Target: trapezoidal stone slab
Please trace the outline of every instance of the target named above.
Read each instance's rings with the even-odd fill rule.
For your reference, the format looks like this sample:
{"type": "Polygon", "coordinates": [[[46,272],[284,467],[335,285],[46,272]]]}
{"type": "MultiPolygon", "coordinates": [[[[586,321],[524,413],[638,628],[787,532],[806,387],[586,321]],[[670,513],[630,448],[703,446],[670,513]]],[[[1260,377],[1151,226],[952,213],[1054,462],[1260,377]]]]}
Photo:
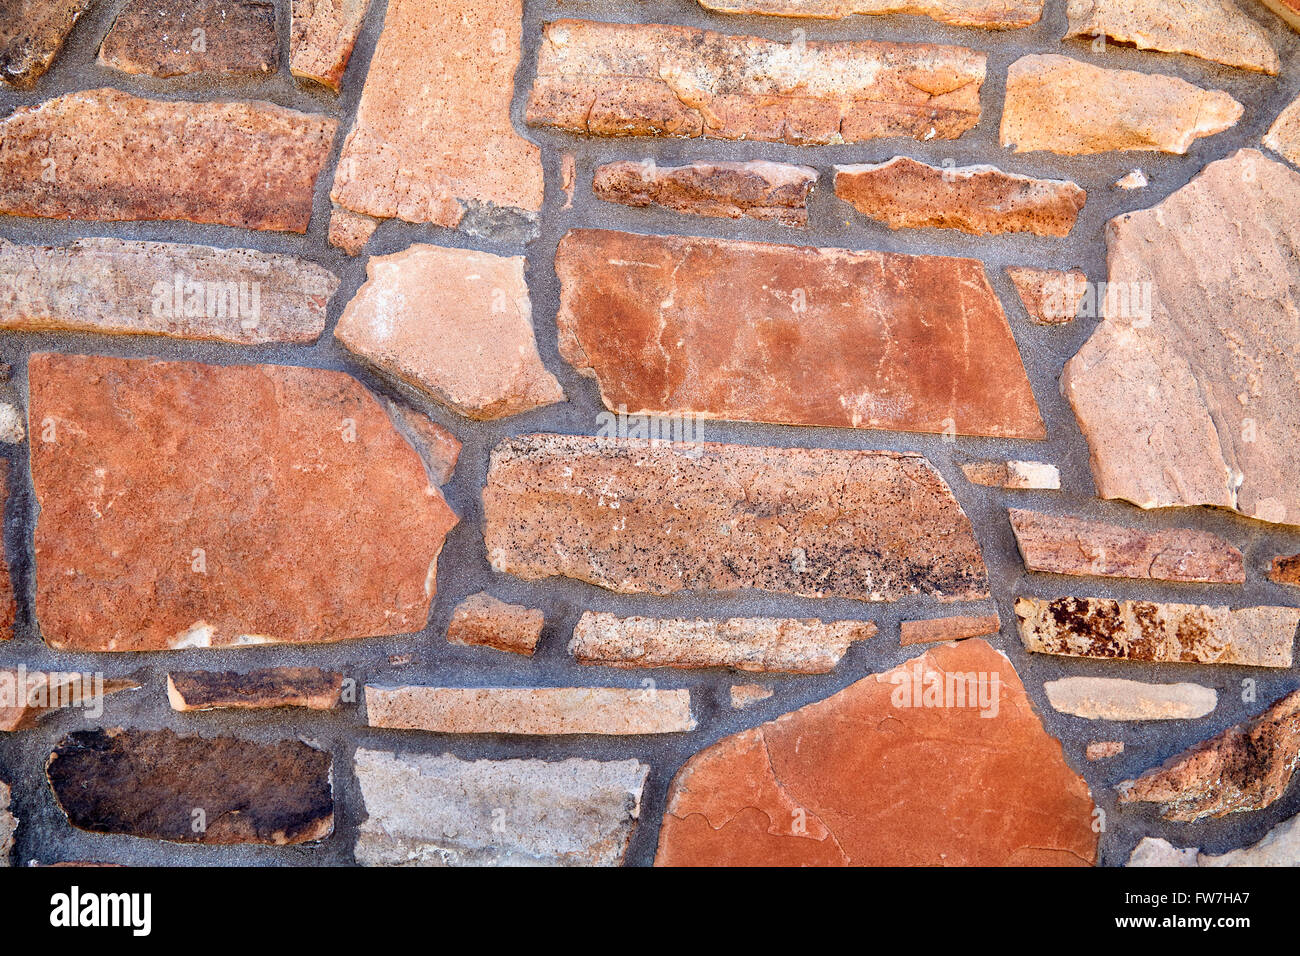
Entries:
{"type": "Polygon", "coordinates": [[[290,69],[295,77],[314,81],[337,93],[340,89],[341,81],[370,4],[370,0],[291,0],[290,69]]]}
{"type": "Polygon", "coordinates": [[[30,88],[51,66],[80,16],[90,8],[95,0],[7,0],[0,12],[0,81],[21,89],[30,88]]]}
{"type": "Polygon", "coordinates": [[[1027,27],[1039,21],[1043,10],[1043,0],[699,0],[701,6],[710,11],[727,14],[754,14],[796,18],[841,19],[855,14],[868,15],[907,14],[927,16],[943,24],[997,30],[1027,27]]]}
{"type": "Polygon", "coordinates": [[[599,199],[636,207],[659,206],[681,213],[735,219],[746,217],[793,227],[806,227],[808,221],[807,202],[818,176],[817,170],[811,167],[762,161],[734,162],[696,162],[678,166],[658,166],[651,159],[639,162],[622,161],[604,164],[595,170],[592,186],[593,192],[599,199]]]}
{"type": "Polygon", "coordinates": [[[560,354],[581,373],[597,381],[605,407],[634,414],[658,413],[744,421],[1040,439],[1047,434],[1003,310],[978,260],[881,252],[788,246],[710,238],[638,235],[614,231],[578,229],[564,235],[555,254],[561,301],[557,319],[560,354]],[[717,309],[718,289],[727,289],[727,310],[717,309]]]}
{"type": "Polygon", "coordinates": [[[189,75],[216,77],[274,74],[278,66],[279,58],[275,4],[269,0],[130,0],[119,13],[99,49],[98,63],[128,74],[162,78],[189,75]]]}
{"type": "Polygon", "coordinates": [[[298,707],[314,710],[328,710],[336,708],[341,702],[344,679],[341,674],[314,667],[273,667],[246,672],[170,671],[167,681],[168,700],[173,710],[183,712],[222,709],[263,709],[281,707],[298,707]]]}
{"type": "Polygon", "coordinates": [[[1030,318],[1037,325],[1062,325],[1073,321],[1088,290],[1087,275],[1079,269],[1066,271],[1029,267],[1008,267],[1004,270],[1014,285],[1018,295],[1030,318]]]}

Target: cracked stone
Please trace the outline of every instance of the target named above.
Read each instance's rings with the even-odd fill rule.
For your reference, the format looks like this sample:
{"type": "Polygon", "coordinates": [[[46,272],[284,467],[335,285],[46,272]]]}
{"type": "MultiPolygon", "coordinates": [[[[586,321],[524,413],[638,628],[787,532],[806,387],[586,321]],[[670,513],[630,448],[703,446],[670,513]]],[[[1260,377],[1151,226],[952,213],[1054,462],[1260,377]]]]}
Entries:
{"type": "Polygon", "coordinates": [[[763,161],[735,162],[695,162],[680,166],[657,166],[652,159],[640,162],[623,161],[604,164],[596,169],[593,179],[593,193],[602,200],[637,207],[656,205],[682,213],[734,219],[747,217],[793,227],[806,227],[808,222],[807,201],[819,175],[815,168],[763,161]]]}
{"type": "Polygon", "coordinates": [[[101,674],[31,670],[21,666],[17,668],[0,668],[0,733],[31,729],[41,717],[64,708],[82,708],[87,710],[87,719],[96,719],[102,711],[101,696],[139,688],[140,684],[130,679],[106,678],[101,674]]]}
{"type": "Polygon", "coordinates": [[[314,81],[337,93],[340,89],[341,81],[370,4],[370,0],[291,0],[290,67],[294,77],[314,81]]]}
{"type": "Polygon", "coordinates": [[[1255,844],[1219,855],[1208,854],[1195,848],[1180,849],[1161,838],[1144,837],[1131,854],[1127,866],[1134,867],[1300,867],[1300,814],[1277,825],[1255,844]]]}
{"type": "Polygon", "coordinates": [[[743,710],[773,696],[773,692],[770,688],[757,684],[732,685],[729,692],[730,706],[735,710],[743,710]]]}
{"type": "Polygon", "coordinates": [[[1262,140],[1264,146],[1281,156],[1294,166],[1300,166],[1300,97],[1284,109],[1270,127],[1262,140]]]}
{"type": "Polygon", "coordinates": [[[90,8],[95,0],[10,0],[0,7],[0,81],[21,89],[30,88],[51,66],[80,16],[90,8]]]}
{"type": "Polygon", "coordinates": [[[534,653],[544,626],[543,611],[503,602],[484,592],[480,592],[465,599],[454,610],[447,632],[447,641],[461,645],[494,647],[499,650],[530,656],[534,653]]]}
{"type": "Polygon", "coordinates": [[[1122,679],[1083,677],[1072,677],[1047,682],[1044,686],[1049,702],[1055,710],[1077,717],[1095,720],[1129,721],[1195,719],[1211,713],[1217,705],[1217,695],[1214,689],[1191,683],[1155,684],[1122,679]]]}
{"type": "Polygon", "coordinates": [[[195,74],[220,77],[236,75],[268,75],[277,72],[279,58],[275,5],[267,0],[131,0],[122,8],[101,45],[98,58],[100,64],[127,74],[163,78],[195,74]]]}
{"type": "Polygon", "coordinates": [[[282,707],[298,707],[313,710],[332,710],[340,705],[344,679],[341,674],[314,667],[273,667],[246,672],[172,671],[168,674],[168,699],[173,710],[182,712],[221,709],[262,709],[282,707]]]}
{"type": "Polygon", "coordinates": [[[453,476],[463,446],[454,434],[422,413],[381,396],[382,402],[395,426],[415,448],[424,462],[431,484],[440,487],[444,486],[453,476]]]}
{"type": "Polygon", "coordinates": [[[1060,490],[1060,472],[1054,464],[1021,460],[999,461],[985,460],[961,464],[964,477],[973,484],[989,487],[998,487],[1011,490],[1060,490]]]}
{"type": "Polygon", "coordinates": [[[1017,293],[1031,320],[1039,325],[1062,325],[1073,321],[1086,294],[1088,286],[1086,274],[1077,269],[1068,271],[1008,266],[1004,270],[1015,286],[1017,293]]]}
{"type": "Polygon", "coordinates": [[[928,619],[903,621],[900,626],[900,646],[909,646],[918,644],[957,641],[1000,633],[1001,624],[998,614],[986,615],[962,615],[928,619]]]}
{"type": "Polygon", "coordinates": [[[868,15],[903,14],[927,16],[938,22],[950,25],[996,30],[1022,28],[1039,22],[1043,9],[1043,0],[699,0],[701,6],[708,10],[725,14],[751,14],[838,20],[855,14],[868,15]]]}

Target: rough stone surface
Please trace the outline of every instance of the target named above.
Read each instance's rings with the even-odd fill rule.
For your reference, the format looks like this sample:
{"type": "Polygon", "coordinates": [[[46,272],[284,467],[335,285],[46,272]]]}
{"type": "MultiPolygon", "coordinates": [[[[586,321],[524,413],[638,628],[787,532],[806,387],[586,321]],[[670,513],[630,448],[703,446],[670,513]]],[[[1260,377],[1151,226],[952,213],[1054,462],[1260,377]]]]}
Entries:
{"type": "Polygon", "coordinates": [[[944,24],[991,29],[1013,29],[1032,25],[1040,20],[1043,9],[1043,0],[698,0],[705,9],[726,14],[755,14],[805,18],[840,19],[853,15],[909,14],[927,16],[944,24]]]}
{"type": "Polygon", "coordinates": [[[492,569],[532,580],[560,574],[623,593],[672,593],[685,590],[757,590],[817,597],[836,596],[878,601],[925,593],[947,601],[987,598],[987,574],[971,525],[940,475],[924,456],[903,453],[738,446],[713,443],[654,445],[635,439],[604,439],[581,436],[529,435],[504,440],[493,451],[484,495],[485,543],[492,569]]]}
{"type": "Polygon", "coordinates": [[[0,81],[18,88],[29,88],[50,68],[79,17],[90,8],[95,0],[8,0],[0,6],[0,81]]]}
{"type": "Polygon", "coordinates": [[[892,671],[866,677],[829,698],[723,740],[692,757],[674,778],[658,846],[657,865],[1093,865],[1099,839],[1091,829],[1093,805],[1086,783],[1065,764],[1060,744],[1044,731],[1009,660],[981,640],[937,647],[892,671]],[[954,675],[983,680],[988,706],[900,706],[914,684],[968,686],[954,675]]]}
{"type": "MultiPolygon", "coordinates": [[[[15,593],[11,578],[7,547],[0,540],[0,642],[6,641],[12,638],[17,609],[15,593]]],[[[9,499],[10,464],[7,459],[0,459],[0,522],[3,522],[9,499]]]]}
{"type": "Polygon", "coordinates": [[[1090,761],[1096,761],[1113,758],[1124,752],[1125,746],[1123,742],[1117,741],[1095,741],[1087,744],[1085,748],[1086,759],[1090,761]]]}
{"type": "Polygon", "coordinates": [[[1281,156],[1294,166],[1300,166],[1300,97],[1283,110],[1272,124],[1263,138],[1263,145],[1281,156]]]}
{"type": "Polygon", "coordinates": [[[1300,586],[1300,554],[1289,556],[1279,556],[1274,558],[1270,570],[1269,579],[1276,583],[1300,586]]]}
{"type": "Polygon", "coordinates": [[[1295,816],[1274,827],[1259,841],[1253,845],[1218,855],[1207,854],[1195,848],[1179,849],[1164,839],[1147,837],[1140,841],[1130,857],[1127,866],[1133,867],[1300,867],[1300,816],[1295,816]]]}
{"type": "Polygon", "coordinates": [[[998,614],[985,615],[963,615],[917,620],[903,621],[900,626],[900,646],[963,640],[970,638],[996,634],[1000,631],[1001,623],[998,614]]]}
{"type": "Polygon", "coordinates": [[[504,651],[530,656],[534,653],[544,625],[543,611],[503,602],[486,593],[481,592],[467,598],[456,607],[448,626],[447,639],[454,644],[491,647],[504,651]]]}
{"type": "Polygon", "coordinates": [[[962,47],[865,41],[784,43],[753,36],[735,36],[680,26],[561,20],[544,26],[535,81],[525,114],[528,124],[596,136],[646,135],[770,141],[809,145],[860,142],[883,136],[909,136],[919,140],[956,138],[980,122],[979,91],[985,77],[985,55],[962,47]]]}
{"type": "Polygon", "coordinates": [[[1006,267],[1005,272],[1011,278],[1021,301],[1033,322],[1043,325],[1061,325],[1073,321],[1087,292],[1087,276],[1080,270],[1063,271],[1028,267],[1006,267]]]}
{"type": "Polygon", "coordinates": [[[21,409],[10,403],[0,403],[0,442],[11,444],[17,444],[23,442],[26,436],[25,425],[25,417],[21,409]]]}
{"type": "Polygon", "coordinates": [[[11,867],[11,858],[18,821],[10,811],[11,790],[5,782],[0,781],[0,867],[11,867]]]}
{"type": "Polygon", "coordinates": [[[562,297],[557,322],[561,355],[582,373],[596,379],[606,408],[786,424],[852,427],[1038,439],[1047,435],[1005,315],[978,260],[778,245],[721,239],[641,235],[583,228],[565,234],[555,256],[562,297]],[[727,289],[728,309],[717,309],[718,289],[727,289]]]}
{"type": "Polygon", "coordinates": [[[106,679],[102,674],[92,673],[29,670],[20,668],[0,668],[0,732],[12,732],[32,728],[42,716],[64,708],[87,708],[87,719],[96,719],[98,715],[91,712],[98,709],[101,696],[138,688],[140,684],[130,679],[106,679]]]}
{"type": "Polygon", "coordinates": [[[111,221],[176,219],[255,229],[305,233],[310,218],[315,181],[329,154],[337,120],[261,102],[202,102],[150,100],[108,88],[65,94],[32,107],[22,107],[0,122],[0,212],[17,215],[111,221]]]}
{"type": "Polygon", "coordinates": [[[1149,180],[1145,172],[1139,168],[1135,168],[1128,173],[1121,177],[1113,184],[1114,188],[1130,191],[1146,188],[1149,184],[1149,180]]]}
{"type": "Polygon", "coordinates": [[[1051,706],[1056,710],[1077,717],[1096,720],[1137,721],[1199,718],[1212,712],[1217,704],[1217,695],[1214,689],[1192,683],[1154,684],[1122,679],[1086,677],[1071,677],[1047,682],[1044,688],[1051,706]]]}
{"type": "Polygon", "coordinates": [[[299,707],[314,710],[331,710],[340,704],[344,679],[341,674],[314,667],[273,667],[246,672],[171,671],[168,676],[168,696],[172,709],[178,711],[199,711],[219,709],[263,709],[279,707],[299,707]]]}
{"type": "Polygon", "coordinates": [[[599,166],[593,176],[593,192],[599,199],[636,207],[656,205],[682,213],[734,219],[747,217],[794,227],[807,226],[807,200],[819,175],[815,168],[763,161],[733,162],[697,162],[679,166],[659,166],[648,160],[640,162],[620,161],[599,166]]]}
{"type": "Polygon", "coordinates": [[[360,255],[366,244],[377,228],[380,220],[351,211],[336,205],[332,208],[328,230],[328,240],[331,245],[342,250],[352,256],[360,255]]]}
{"type": "Polygon", "coordinates": [[[759,684],[732,685],[729,694],[731,708],[738,710],[743,710],[773,696],[773,691],[769,688],[759,684]]]}
{"type": "Polygon", "coordinates": [[[967,462],[961,465],[964,476],[973,484],[989,487],[998,487],[1011,490],[1060,490],[1060,472],[1055,465],[1041,462],[1016,460],[1006,461],[986,461],[967,462]]]}
{"type": "Polygon", "coordinates": [[[354,856],[362,865],[501,866],[617,866],[622,862],[641,808],[641,797],[649,767],[634,760],[604,762],[580,759],[550,762],[539,760],[461,760],[453,756],[399,755],[363,749],[357,751],[355,765],[367,817],[360,827],[354,856]]]}
{"type": "Polygon", "coordinates": [[[32,442],[32,477],[40,514],[35,533],[37,619],[46,642],[59,650],[132,651],[274,642],[315,642],[419,631],[426,623],[442,541],[457,519],[429,481],[416,451],[395,431],[383,409],[356,380],[340,372],[268,365],[218,367],[194,363],[37,353],[29,361],[32,421],[42,423],[42,440],[32,442]]]}
{"type": "Polygon", "coordinates": [[[461,443],[452,432],[435,422],[426,415],[383,397],[382,402],[394,424],[422,456],[431,483],[439,487],[445,485],[453,476],[462,447],[461,443]]]}
{"type": "Polygon", "coordinates": [[[275,5],[267,0],[130,0],[119,13],[99,50],[99,63],[125,73],[161,78],[195,74],[214,76],[274,74],[279,60],[275,5]]]}
{"type": "Polygon", "coordinates": [[[1243,106],[1226,92],[1205,90],[1172,76],[1106,68],[1055,54],[1033,54],[1017,60],[1008,70],[1005,100],[1001,125],[1001,144],[1020,152],[1044,150],[1066,155],[1082,155],[1117,150],[1141,150],[1185,154],[1194,140],[1230,129],[1242,115],[1243,106]]]}
{"type": "Polygon", "coordinates": [[[371,0],[291,0],[290,67],[294,76],[321,84],[337,93],[371,0]]]}

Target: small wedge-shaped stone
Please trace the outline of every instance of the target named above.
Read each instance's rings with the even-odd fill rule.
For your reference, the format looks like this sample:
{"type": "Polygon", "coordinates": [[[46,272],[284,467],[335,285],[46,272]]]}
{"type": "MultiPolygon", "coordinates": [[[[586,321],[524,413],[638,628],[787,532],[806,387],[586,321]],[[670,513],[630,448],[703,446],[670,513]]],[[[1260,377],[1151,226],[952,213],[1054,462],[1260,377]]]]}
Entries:
{"type": "Polygon", "coordinates": [[[1016,232],[1062,237],[1069,234],[1086,200],[1086,191],[1070,181],[1037,179],[1005,172],[992,165],[938,168],[901,155],[884,163],[835,166],[835,194],[863,214],[894,229],[931,227],[955,229],[973,235],[994,235],[1016,232]]]}
{"type": "Polygon", "coordinates": [[[1028,267],[1009,267],[1004,268],[1011,280],[1032,322],[1043,325],[1061,325],[1073,321],[1087,292],[1087,276],[1080,270],[1063,271],[1028,267]]]}
{"type": "Polygon", "coordinates": [[[565,234],[555,254],[561,301],[557,319],[560,353],[575,368],[598,382],[603,402],[609,410],[775,423],[1040,439],[1047,435],[1004,312],[978,260],[830,248],[812,248],[708,238],[640,235],[582,228],[565,234]],[[727,309],[718,309],[718,289],[727,289],[727,309]]]}
{"type": "Polygon", "coordinates": [[[1215,534],[1192,529],[1168,529],[1147,531],[1067,516],[1046,514],[1011,508],[1008,514],[1026,569],[1033,572],[1205,583],[1244,583],[1246,579],[1242,552],[1215,534]]]}
{"type": "Polygon", "coordinates": [[[264,102],[199,102],[150,100],[108,88],[66,94],[33,107],[22,107],[0,122],[0,212],[17,215],[109,221],[174,220],[304,233],[310,220],[315,182],[327,158],[338,121],[325,116],[302,113],[264,102]]]}
{"type": "Polygon", "coordinates": [[[355,857],[361,865],[442,866],[616,866],[622,863],[641,808],[641,796],[650,767],[632,759],[606,762],[573,758],[554,762],[524,759],[464,761],[452,756],[404,755],[361,749],[356,752],[355,767],[367,818],[359,827],[355,857]]]}
{"type": "Polygon", "coordinates": [[[315,81],[337,93],[371,0],[291,0],[290,67],[294,76],[315,81]]]}
{"type": "Polygon", "coordinates": [[[1285,108],[1270,127],[1263,139],[1263,145],[1281,156],[1294,166],[1300,166],[1300,97],[1285,108]]]}
{"type": "Polygon", "coordinates": [[[160,78],[194,74],[221,76],[246,74],[263,75],[276,72],[279,57],[275,5],[269,0],[130,0],[119,13],[99,50],[99,63],[125,73],[160,78]]]}
{"type": "Polygon", "coordinates": [[[998,614],[973,616],[963,615],[901,622],[900,630],[900,646],[909,646],[917,644],[955,641],[994,634],[1000,631],[1001,623],[998,614]]]}
{"type": "Polygon", "coordinates": [[[1269,579],[1276,583],[1300,586],[1300,554],[1289,556],[1279,556],[1274,558],[1269,573],[1269,579]]]}
{"type": "Polygon", "coordinates": [[[531,656],[534,652],[544,626],[543,611],[505,603],[485,593],[478,593],[467,598],[456,607],[448,626],[447,639],[454,644],[491,647],[501,650],[531,656]]]}
{"type": "Polygon", "coordinates": [[[0,328],[28,331],[64,331],[109,334],[156,334],[170,337],[250,344],[273,342],[311,343],[324,332],[327,303],[339,284],[336,275],[308,260],[251,250],[107,238],[80,239],[63,246],[23,246],[0,238],[0,328]]]}
{"type": "Polygon", "coordinates": [[[872,622],[846,620],[829,622],[813,619],[741,618],[719,619],[662,619],[642,617],[621,618],[609,613],[584,612],[576,626],[568,650],[581,663],[620,667],[668,667],[687,668],[728,667],[739,671],[817,674],[831,672],[852,643],[872,638],[878,629],[872,622]]]}
{"type": "Polygon", "coordinates": [[[1221,817],[1231,813],[1267,808],[1284,794],[1300,762],[1300,690],[1281,699],[1253,719],[1230,728],[1176,756],[1134,780],[1124,781],[1116,786],[1121,804],[1144,802],[1158,804],[1163,819],[1182,822],[1221,817]]]}
{"type": "Polygon", "coordinates": [[[563,20],[545,25],[526,121],[531,125],[596,136],[666,136],[756,140],[808,145],[860,142],[879,137],[908,136],[920,140],[956,138],[980,122],[979,91],[985,77],[986,56],[963,47],[866,41],[785,43],[754,36],[735,36],[680,26],[563,20]]]}
{"type": "Polygon", "coordinates": [[[91,7],[95,0],[6,0],[0,7],[0,81],[19,88],[29,88],[49,69],[79,17],[91,7]]]}
{"type": "Polygon", "coordinates": [[[102,713],[102,696],[138,688],[140,684],[130,679],[109,679],[99,673],[65,672],[30,670],[21,665],[17,668],[0,668],[0,732],[11,732],[30,728],[44,715],[65,708],[85,708],[87,720],[96,720],[102,713]]]}
{"type": "Polygon", "coordinates": [[[952,25],[990,29],[1011,29],[1029,26],[1040,21],[1044,0],[698,0],[705,9],[726,14],[754,14],[804,18],[840,19],[856,14],[869,15],[906,14],[927,16],[939,22],[952,25]]]}
{"type": "Polygon", "coordinates": [[[1218,855],[1208,854],[1195,848],[1179,849],[1164,839],[1147,837],[1140,841],[1127,862],[1127,867],[1201,867],[1214,868],[1237,867],[1300,867],[1300,814],[1277,825],[1255,844],[1218,855]]]}
{"type": "Polygon", "coordinates": [[[508,438],[493,449],[484,496],[485,544],[493,569],[533,580],[560,574],[619,592],[667,594],[685,590],[758,590],[815,597],[836,596],[869,601],[895,600],[909,594],[927,594],[943,600],[977,600],[988,596],[986,570],[968,518],[935,468],[920,454],[840,450],[760,447],[720,444],[652,444],[639,440],[541,434],[508,438]]]}
{"type": "Polygon", "coordinates": [[[1020,152],[1044,150],[1066,155],[1082,155],[1117,150],[1141,150],[1185,154],[1194,140],[1230,129],[1240,119],[1244,107],[1226,92],[1205,90],[1172,76],[1106,68],[1055,54],[1033,54],[1019,59],[1009,67],[1001,128],[1001,145],[1020,152]]]}
{"type": "Polygon", "coordinates": [[[1012,460],[1008,461],[978,461],[961,464],[964,477],[973,484],[989,487],[997,487],[1014,490],[1060,490],[1060,477],[1058,468],[1052,464],[1033,461],[1012,460]]]}
{"type": "Polygon", "coordinates": [[[1014,602],[1022,643],[1029,651],[1065,656],[1177,663],[1229,664],[1281,668],[1290,667],[1300,609],[1262,606],[1233,610],[1226,607],[1071,597],[1048,600],[1021,596],[1014,602]]]}
{"type": "Polygon", "coordinates": [[[602,200],[638,207],[656,205],[682,213],[735,219],[745,217],[797,227],[807,226],[807,200],[819,174],[815,168],[763,161],[735,162],[696,162],[681,166],[660,167],[648,160],[641,162],[613,162],[598,167],[593,178],[593,193],[602,200]]]}
{"type": "Polygon", "coordinates": [[[596,687],[508,687],[462,688],[417,686],[383,687],[366,685],[366,705],[370,727],[458,734],[589,735],[635,735],[683,732],[695,729],[688,690],[604,688],[596,687]]]}
{"type": "Polygon", "coordinates": [[[334,828],[330,754],[298,740],[262,743],[230,737],[180,736],[169,730],[150,731],[116,728],[70,733],[59,742],[46,762],[46,775],[58,805],[74,827],[96,833],[129,835],[183,843],[296,845],[325,838],[334,828]]]}
{"type": "Polygon", "coordinates": [[[1044,686],[1050,704],[1056,711],[1087,719],[1125,721],[1192,719],[1207,715],[1215,709],[1217,702],[1216,690],[1192,683],[1154,684],[1122,679],[1086,677],[1071,677],[1047,682],[1044,686]]]}
{"type": "Polygon", "coordinates": [[[565,399],[559,383],[543,364],[536,345],[523,256],[505,257],[475,251],[416,244],[401,252],[367,260],[367,281],[345,308],[333,334],[349,350],[386,373],[465,416],[478,420],[502,418],[565,399]]]}
{"type": "Polygon", "coordinates": [[[340,704],[344,678],[341,674],[314,667],[274,667],[247,672],[173,671],[168,674],[167,688],[170,705],[176,711],[199,711],[219,709],[263,709],[281,707],[299,707],[314,710],[332,710],[340,704]]]}

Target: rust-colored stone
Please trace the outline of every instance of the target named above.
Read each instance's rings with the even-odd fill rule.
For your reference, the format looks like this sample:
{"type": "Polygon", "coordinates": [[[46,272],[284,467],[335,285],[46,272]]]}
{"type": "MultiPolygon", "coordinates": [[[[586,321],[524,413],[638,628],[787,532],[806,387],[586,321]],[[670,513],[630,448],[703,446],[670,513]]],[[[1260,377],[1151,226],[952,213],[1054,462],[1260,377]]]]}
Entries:
{"type": "Polygon", "coordinates": [[[1269,579],[1276,583],[1300,586],[1300,554],[1289,556],[1278,556],[1274,558],[1270,570],[1269,579]]]}
{"type": "Polygon", "coordinates": [[[269,0],[127,0],[100,46],[99,63],[125,73],[161,78],[195,74],[214,76],[273,74],[277,69],[279,58],[275,5],[269,0]]]}
{"type": "Polygon", "coordinates": [[[106,678],[98,673],[64,672],[33,670],[20,666],[16,668],[0,668],[0,732],[11,732],[31,728],[45,715],[64,708],[84,708],[88,719],[95,720],[102,714],[102,696],[138,688],[140,684],[131,679],[106,678]]]}
{"type": "Polygon", "coordinates": [[[29,88],[49,69],[80,16],[90,8],[95,0],[5,0],[0,6],[0,81],[21,89],[29,88]]]}
{"type": "Polygon", "coordinates": [[[328,240],[331,245],[342,250],[352,256],[360,255],[370,238],[378,227],[380,220],[335,205],[331,212],[328,230],[328,240]]]}
{"type": "Polygon", "coordinates": [[[462,447],[461,443],[449,430],[438,424],[424,414],[392,400],[381,399],[393,422],[420,454],[425,464],[431,483],[439,487],[445,485],[453,476],[462,447]]]}
{"type": "Polygon", "coordinates": [[[529,656],[534,653],[544,625],[543,611],[505,603],[483,592],[467,597],[456,607],[448,626],[447,639],[454,644],[489,647],[529,656]]]}
{"type": "Polygon", "coordinates": [[[291,0],[290,67],[294,76],[314,81],[337,93],[371,0],[291,0]]]}
{"type": "Polygon", "coordinates": [[[299,707],[314,710],[331,710],[340,704],[344,679],[341,674],[314,667],[273,667],[246,672],[172,671],[168,674],[168,699],[173,710],[182,712],[221,709],[263,709],[281,707],[299,707]]]}
{"type": "Polygon", "coordinates": [[[1073,321],[1087,292],[1087,275],[1079,269],[1065,271],[1028,267],[1008,267],[1004,270],[1015,286],[1017,293],[1031,320],[1037,324],[1046,325],[1062,325],[1073,321]]]}
{"type": "Polygon", "coordinates": [[[999,633],[1001,625],[999,616],[995,613],[990,615],[963,615],[929,619],[905,621],[900,624],[900,646],[909,646],[917,644],[956,641],[999,633]]]}
{"type": "Polygon", "coordinates": [[[640,162],[614,162],[597,167],[593,180],[593,192],[599,199],[637,207],[657,205],[677,212],[734,219],[746,217],[797,227],[807,226],[807,200],[819,174],[814,168],[763,161],[735,162],[696,162],[681,166],[659,167],[651,159],[640,162]]]}
{"type": "Polygon", "coordinates": [[[758,14],[800,18],[841,19],[855,14],[868,15],[905,14],[926,16],[945,24],[995,30],[1021,28],[1039,22],[1043,9],[1043,0],[698,0],[705,9],[726,14],[758,14]]]}

